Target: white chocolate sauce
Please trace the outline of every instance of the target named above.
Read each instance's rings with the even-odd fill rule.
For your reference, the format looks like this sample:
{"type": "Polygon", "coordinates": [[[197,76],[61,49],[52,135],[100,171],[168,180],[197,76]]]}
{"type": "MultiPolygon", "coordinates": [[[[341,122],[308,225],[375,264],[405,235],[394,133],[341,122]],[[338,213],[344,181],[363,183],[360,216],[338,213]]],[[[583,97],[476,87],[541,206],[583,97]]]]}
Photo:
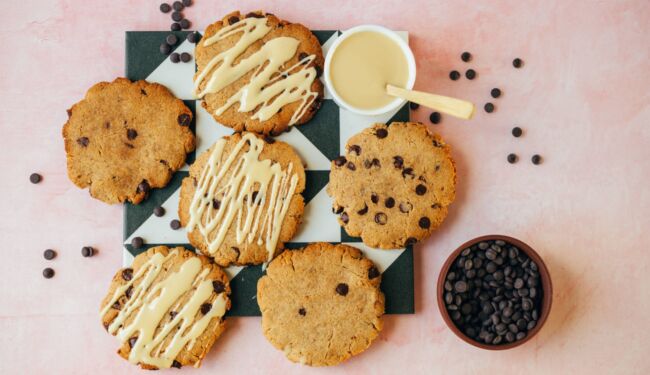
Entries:
{"type": "Polygon", "coordinates": [[[123,344],[133,337],[138,337],[130,351],[128,360],[133,363],[141,363],[155,366],[159,368],[169,368],[181,350],[186,347],[191,350],[196,340],[205,330],[213,318],[221,318],[226,312],[226,299],[224,293],[220,293],[212,303],[210,311],[203,316],[200,306],[207,302],[214,292],[212,280],[205,278],[210,272],[210,267],[204,267],[197,257],[188,258],[181,266],[179,270],[154,284],[163,267],[178,255],[178,250],[173,250],[167,256],[157,253],[141,266],[128,283],[117,288],[109,302],[105,305],[101,312],[102,317],[106,315],[114,304],[132,287],[131,296],[107,328],[109,333],[114,334],[123,344]],[[165,324],[161,324],[171,310],[177,313],[173,318],[165,324]],[[189,300],[181,306],[180,299],[188,293],[192,293],[189,300]]]}
{"type": "Polygon", "coordinates": [[[300,100],[300,105],[294,113],[288,125],[294,125],[304,114],[319,94],[310,90],[311,86],[317,75],[316,68],[309,66],[316,56],[311,54],[286,70],[283,65],[296,54],[300,41],[290,37],[279,37],[269,40],[256,52],[233,65],[236,59],[255,42],[261,39],[273,29],[267,25],[267,18],[258,18],[250,17],[223,28],[213,36],[201,42],[206,47],[238,33],[242,34],[234,46],[214,56],[195,79],[193,94],[200,99],[207,94],[216,93],[238,80],[251,71],[255,70],[250,80],[233,95],[227,99],[226,103],[215,111],[215,115],[220,115],[239,101],[239,112],[255,111],[251,118],[261,121],[268,120],[287,104],[300,100]],[[207,79],[205,86],[200,92],[199,86],[207,79]]]}
{"type": "Polygon", "coordinates": [[[221,139],[214,144],[208,161],[201,174],[189,209],[190,219],[186,230],[191,231],[197,228],[206,240],[209,254],[214,254],[222,244],[229,229],[236,219],[236,240],[238,244],[255,242],[259,245],[265,244],[269,261],[273,259],[284,217],[287,212],[298,182],[298,175],[292,172],[294,164],[289,164],[288,169],[283,171],[281,165],[268,159],[258,160],[265,142],[251,133],[244,133],[241,140],[237,143],[227,157],[222,161],[226,139],[221,139]],[[220,201],[218,209],[213,204],[214,198],[220,201]],[[249,144],[248,150],[243,151],[245,144],[249,144]],[[259,191],[253,200],[254,190],[259,191]]]}

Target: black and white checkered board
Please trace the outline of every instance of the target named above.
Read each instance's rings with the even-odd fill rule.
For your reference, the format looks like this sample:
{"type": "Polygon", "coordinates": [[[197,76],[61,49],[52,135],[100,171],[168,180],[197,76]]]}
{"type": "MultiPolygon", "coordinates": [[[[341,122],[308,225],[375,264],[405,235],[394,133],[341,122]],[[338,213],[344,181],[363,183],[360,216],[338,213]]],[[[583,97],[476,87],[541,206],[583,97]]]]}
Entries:
{"type": "MultiPolygon", "coordinates": [[[[349,237],[337,222],[336,216],[331,212],[331,200],[327,195],[325,189],[329,179],[330,161],[340,155],[349,137],[375,122],[407,121],[409,117],[408,105],[387,115],[372,118],[355,115],[338,107],[326,91],[323,105],[311,121],[277,137],[293,146],[306,164],[307,189],[302,193],[306,204],[304,222],[292,243],[287,244],[287,248],[297,248],[311,242],[322,241],[334,243],[348,243],[359,248],[375,263],[382,273],[382,289],[386,296],[386,312],[396,314],[414,313],[413,269],[413,256],[411,248],[391,250],[377,250],[366,247],[358,238],[349,237]]],[[[188,157],[188,163],[192,163],[196,155],[208,149],[218,138],[232,133],[231,129],[220,125],[193,99],[191,92],[195,67],[193,63],[173,63],[159,52],[159,46],[170,32],[126,32],[126,76],[133,81],[142,79],[163,84],[192,109],[195,115],[192,127],[197,137],[197,151],[188,157]]],[[[188,174],[186,165],[182,170],[176,173],[167,187],[152,191],[148,199],[139,205],[126,204],[124,212],[124,264],[129,265],[135,256],[145,249],[135,250],[130,245],[132,237],[141,236],[147,244],[145,248],[160,245],[180,245],[193,249],[188,243],[185,230],[172,230],[169,225],[171,220],[176,218],[181,180],[188,174]],[[167,211],[163,217],[157,217],[152,214],[153,208],[160,205],[167,211]]],[[[263,273],[261,266],[227,267],[233,293],[230,316],[254,316],[260,314],[256,299],[256,283],[263,273]]],[[[324,54],[340,33],[336,31],[314,31],[323,46],[324,54]]],[[[193,52],[194,45],[184,40],[188,32],[175,32],[181,42],[176,48],[176,52],[193,52]]],[[[403,38],[407,39],[407,33],[402,33],[403,38]]]]}

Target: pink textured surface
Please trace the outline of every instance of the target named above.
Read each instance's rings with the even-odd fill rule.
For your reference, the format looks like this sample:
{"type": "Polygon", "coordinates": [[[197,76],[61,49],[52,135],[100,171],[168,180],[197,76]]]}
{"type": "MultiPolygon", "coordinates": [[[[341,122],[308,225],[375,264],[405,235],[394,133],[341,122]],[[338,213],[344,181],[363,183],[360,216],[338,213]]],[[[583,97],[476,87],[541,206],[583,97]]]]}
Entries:
{"type": "MultiPolygon", "coordinates": [[[[475,373],[485,366],[497,373],[650,373],[650,342],[645,331],[650,327],[650,254],[647,243],[650,226],[650,62],[650,4],[646,1],[414,1],[406,7],[399,1],[337,1],[326,7],[323,1],[197,1],[186,13],[198,30],[237,6],[246,11],[261,8],[316,29],[345,28],[369,22],[409,31],[419,68],[416,88],[475,100],[481,109],[492,87],[500,87],[505,94],[495,101],[498,110],[488,115],[480,109],[474,121],[466,122],[446,118],[435,128],[453,145],[459,173],[458,198],[441,230],[416,250],[416,316],[388,316],[381,337],[367,352],[334,369],[311,369],[315,373],[475,373]],[[444,326],[435,301],[435,281],[445,257],[459,244],[472,237],[495,232],[516,236],[536,248],[550,267],[555,288],[553,313],[538,337],[520,348],[498,353],[482,351],[460,341],[444,326]],[[449,81],[447,72],[471,67],[479,71],[477,80],[449,81]],[[508,134],[514,123],[526,129],[519,140],[508,134]],[[466,65],[458,58],[463,49],[473,52],[474,60],[466,65]],[[505,156],[514,151],[522,158],[515,166],[506,163],[505,156]],[[518,56],[526,60],[523,70],[512,69],[511,60],[518,56]],[[529,160],[534,152],[544,156],[543,166],[533,166],[529,160]]],[[[124,30],[167,30],[169,19],[157,11],[159,1],[81,1],[25,0],[5,3],[0,40],[4,52],[0,62],[0,166],[0,236],[4,243],[0,274],[0,374],[36,374],[135,373],[140,372],[116,355],[117,341],[105,333],[98,320],[98,304],[114,271],[120,266],[122,208],[97,202],[67,181],[60,128],[66,119],[65,109],[81,98],[89,85],[124,74],[124,30]],[[94,245],[100,253],[89,260],[79,256],[82,245],[94,245]],[[50,263],[41,257],[45,248],[56,248],[60,256],[50,263]],[[45,175],[42,184],[30,185],[27,177],[35,170],[45,175]],[[49,281],[41,277],[41,269],[51,265],[58,273],[49,281]]],[[[262,337],[259,318],[229,319],[229,328],[205,360],[201,370],[186,373],[298,373],[307,369],[289,362],[262,337]]],[[[413,116],[425,122],[430,112],[421,107],[413,116]]]]}

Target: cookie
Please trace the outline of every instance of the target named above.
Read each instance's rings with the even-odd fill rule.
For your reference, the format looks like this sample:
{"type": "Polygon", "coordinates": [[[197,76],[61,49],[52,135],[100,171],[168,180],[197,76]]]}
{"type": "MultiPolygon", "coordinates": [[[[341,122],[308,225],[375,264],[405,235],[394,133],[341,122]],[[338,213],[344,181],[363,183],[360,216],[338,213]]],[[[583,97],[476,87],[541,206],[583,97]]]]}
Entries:
{"type": "Polygon", "coordinates": [[[197,45],[195,53],[197,72],[194,78],[194,94],[202,99],[202,105],[219,123],[232,128],[238,132],[246,130],[259,133],[277,135],[291,126],[305,123],[313,116],[319,107],[323,92],[323,86],[319,78],[323,71],[324,59],[319,41],[306,26],[283,21],[271,14],[258,11],[244,15],[235,11],[207,27],[203,37],[197,45]]]}
{"type": "Polygon", "coordinates": [[[132,267],[119,270],[113,278],[108,292],[101,305],[101,318],[106,331],[118,338],[121,343],[118,354],[129,361],[146,369],[179,368],[186,365],[197,367],[225,328],[224,315],[230,307],[230,289],[227,276],[220,268],[205,257],[197,255],[183,247],[169,248],[164,245],[150,249],[136,257],[132,267]]]}
{"type": "Polygon", "coordinates": [[[335,159],[332,163],[327,193],[333,198],[333,211],[339,215],[339,222],[350,236],[361,237],[366,245],[376,248],[399,248],[410,245],[429,236],[442,222],[447,214],[447,209],[455,197],[456,176],[455,165],[450,155],[450,148],[438,135],[430,133],[425,126],[419,123],[405,123],[395,122],[389,125],[377,124],[350,138],[346,146],[346,154],[335,159]]]}
{"type": "Polygon", "coordinates": [[[190,169],[189,176],[183,180],[180,193],[179,216],[182,225],[187,228],[189,242],[203,254],[212,257],[220,266],[258,264],[269,261],[282,250],[284,244],[294,236],[301,221],[305,203],[301,194],[305,187],[305,173],[301,159],[288,144],[248,132],[234,134],[219,140],[208,150],[199,156],[190,169]]]}
{"type": "Polygon", "coordinates": [[[70,180],[80,188],[89,188],[91,196],[110,204],[128,201],[134,204],[140,203],[152,188],[164,187],[169,181],[173,173],[184,165],[187,153],[194,151],[195,138],[189,127],[192,119],[192,113],[181,100],[177,99],[162,85],[141,81],[133,82],[124,78],[119,78],[111,82],[101,82],[90,88],[84,99],[68,110],[69,118],[62,130],[67,158],[67,169],[70,180]]]}
{"type": "Polygon", "coordinates": [[[384,296],[380,289],[380,273],[370,260],[366,259],[358,249],[343,244],[313,243],[303,249],[286,251],[270,263],[265,276],[259,279],[257,287],[257,299],[262,315],[263,333],[273,346],[282,351],[292,361],[313,366],[326,366],[335,365],[366,350],[382,329],[382,316],[384,312],[384,296]]]}

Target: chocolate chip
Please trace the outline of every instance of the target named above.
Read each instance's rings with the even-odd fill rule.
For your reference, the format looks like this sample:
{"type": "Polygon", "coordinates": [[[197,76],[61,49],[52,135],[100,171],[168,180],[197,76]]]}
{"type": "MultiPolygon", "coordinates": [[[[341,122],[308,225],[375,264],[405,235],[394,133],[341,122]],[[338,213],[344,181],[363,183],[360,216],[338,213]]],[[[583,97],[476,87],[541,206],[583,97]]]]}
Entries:
{"type": "Polygon", "coordinates": [[[470,80],[473,80],[476,76],[476,72],[472,69],[468,69],[465,74],[466,78],[470,80]]]}
{"type": "Polygon", "coordinates": [[[402,202],[401,204],[400,202],[399,208],[402,213],[407,213],[411,211],[413,207],[411,203],[407,202],[402,202]]]}
{"type": "Polygon", "coordinates": [[[542,159],[540,155],[536,154],[534,155],[533,155],[531,159],[532,163],[536,165],[540,164],[542,159]]]}
{"type": "Polygon", "coordinates": [[[507,156],[507,161],[512,164],[516,163],[518,159],[517,155],[513,153],[512,153],[507,156]]]}
{"type": "Polygon", "coordinates": [[[428,229],[429,228],[431,223],[429,218],[427,217],[421,217],[419,220],[418,224],[421,228],[426,229],[428,229]]]}
{"type": "Polygon", "coordinates": [[[161,54],[165,55],[169,55],[171,52],[171,47],[166,43],[162,43],[159,48],[161,54]]]}
{"type": "Polygon", "coordinates": [[[182,19],[183,19],[182,13],[178,12],[180,11],[174,11],[176,12],[172,12],[171,17],[172,20],[176,22],[178,22],[182,19]]]}
{"type": "Polygon", "coordinates": [[[309,56],[308,54],[304,52],[300,52],[298,56],[298,59],[301,61],[305,59],[309,56]]]}
{"type": "Polygon", "coordinates": [[[515,68],[519,68],[523,66],[523,61],[519,58],[515,58],[512,63],[515,68]]]}
{"type": "Polygon", "coordinates": [[[373,164],[372,165],[372,161],[371,161],[367,159],[363,161],[364,168],[369,169],[371,168],[373,164]]]}
{"type": "Polygon", "coordinates": [[[171,367],[180,369],[182,367],[181,363],[176,360],[173,360],[171,367]]]}
{"type": "MultiPolygon", "coordinates": [[[[181,27],[179,23],[175,22],[171,24],[170,29],[172,31],[180,31],[181,29],[181,27]]],[[[178,62],[177,60],[176,62],[178,62]]]]}
{"type": "Polygon", "coordinates": [[[346,166],[349,170],[354,171],[356,170],[356,167],[354,163],[350,162],[348,162],[346,166]]]}
{"type": "Polygon", "coordinates": [[[344,208],[340,206],[339,206],[335,208],[333,206],[332,211],[336,214],[341,214],[343,212],[344,208]]]}
{"type": "Polygon", "coordinates": [[[347,213],[346,212],[342,212],[340,217],[342,222],[345,224],[347,224],[349,221],[349,217],[347,213]]]}
{"type": "Polygon", "coordinates": [[[349,151],[350,153],[354,152],[358,157],[361,153],[361,147],[358,145],[352,145],[349,147],[349,151]]]}
{"type": "Polygon", "coordinates": [[[180,62],[180,54],[176,52],[170,54],[170,60],[172,63],[176,63],[180,62]]]}
{"type": "Polygon", "coordinates": [[[340,295],[342,296],[346,296],[348,294],[349,288],[347,284],[343,283],[339,283],[336,288],[336,292],[340,295]]]}
{"type": "Polygon", "coordinates": [[[44,277],[47,279],[49,279],[53,277],[55,273],[53,269],[51,268],[44,268],[42,272],[43,277],[44,277]]]}
{"type": "Polygon", "coordinates": [[[165,212],[165,209],[161,206],[156,206],[153,210],[154,215],[158,217],[160,217],[164,216],[165,212]]]}
{"type": "Polygon", "coordinates": [[[40,174],[36,173],[32,173],[29,178],[29,179],[32,184],[36,184],[42,181],[42,177],[40,174]]]}
{"type": "Polygon", "coordinates": [[[141,249],[144,244],[144,242],[142,238],[140,237],[134,237],[131,242],[132,247],[135,249],[141,249]]]}
{"type": "Polygon", "coordinates": [[[178,116],[177,121],[179,125],[184,126],[189,126],[191,123],[191,116],[188,114],[182,114],[178,116]]]}
{"type": "Polygon", "coordinates": [[[133,269],[131,268],[124,268],[121,274],[122,279],[126,281],[128,281],[132,280],[133,274],[133,269]]]}
{"type": "Polygon", "coordinates": [[[138,186],[137,188],[137,192],[140,193],[148,194],[150,190],[150,186],[147,180],[143,180],[138,186]]]}
{"type": "Polygon", "coordinates": [[[188,42],[193,43],[193,44],[198,42],[199,40],[200,42],[200,36],[198,32],[194,31],[189,33],[186,38],[188,42]]]}
{"type": "Polygon", "coordinates": [[[375,134],[378,138],[382,139],[388,136],[388,131],[387,130],[383,128],[380,128],[376,130],[375,134]]]}
{"type": "Polygon", "coordinates": [[[171,46],[175,46],[178,41],[178,39],[176,35],[174,34],[168,34],[165,40],[168,45],[171,46]]]}
{"type": "Polygon", "coordinates": [[[368,277],[369,279],[373,279],[376,278],[380,276],[380,272],[379,271],[375,266],[371,266],[368,270],[368,277]]]}
{"type": "Polygon", "coordinates": [[[472,56],[469,52],[463,52],[461,55],[461,60],[464,62],[469,62],[471,60],[472,56]]]}
{"type": "Polygon", "coordinates": [[[192,4],[192,0],[182,0],[182,4],[186,7],[190,7],[192,4]]]}
{"type": "Polygon", "coordinates": [[[182,1],[176,1],[172,4],[172,8],[176,11],[180,11],[183,10],[184,6],[181,2],[182,1]]]}
{"type": "Polygon", "coordinates": [[[269,136],[264,136],[264,141],[268,144],[274,144],[276,142],[275,139],[269,136]]]}
{"type": "Polygon", "coordinates": [[[130,299],[132,295],[133,290],[133,286],[129,286],[125,292],[125,297],[128,299],[130,299]]]}
{"type": "Polygon", "coordinates": [[[316,77],[318,78],[322,76],[322,68],[320,66],[316,65],[314,65],[314,69],[316,70],[316,77]]]}
{"type": "Polygon", "coordinates": [[[57,254],[56,251],[55,251],[51,249],[48,249],[44,251],[43,255],[46,260],[51,260],[55,258],[57,254]]]}
{"type": "Polygon", "coordinates": [[[220,207],[221,203],[218,199],[214,199],[213,198],[212,205],[214,209],[219,209],[220,207]]]}
{"type": "Polygon", "coordinates": [[[306,315],[306,311],[305,308],[300,308],[298,311],[299,315],[304,316],[306,315]]]}
{"type": "Polygon", "coordinates": [[[262,14],[254,12],[250,12],[246,14],[245,18],[264,18],[266,17],[262,14]]]}
{"type": "Polygon", "coordinates": [[[377,204],[379,199],[377,195],[373,193],[371,195],[371,199],[372,203],[377,204]]]}
{"type": "Polygon", "coordinates": [[[162,13],[169,13],[171,10],[172,9],[170,5],[166,3],[162,3],[159,8],[162,13]]]}
{"type": "Polygon", "coordinates": [[[431,208],[435,209],[439,209],[443,207],[438,203],[435,203],[431,205],[431,208]]]}
{"type": "Polygon", "coordinates": [[[511,132],[514,137],[520,137],[523,133],[522,129],[519,127],[514,127],[511,132]]]}
{"type": "Polygon", "coordinates": [[[422,184],[418,184],[416,187],[415,191],[417,195],[424,195],[427,191],[427,190],[426,186],[422,184]]]}
{"type": "Polygon", "coordinates": [[[182,52],[180,56],[180,60],[185,63],[186,63],[192,60],[192,56],[188,53],[186,52],[182,52]]]}
{"type": "Polygon", "coordinates": [[[334,164],[339,167],[343,166],[347,161],[347,160],[344,156],[340,156],[334,159],[334,164]]]}
{"type": "Polygon", "coordinates": [[[212,283],[214,291],[217,294],[223,293],[225,290],[225,284],[222,282],[218,280],[214,280],[212,283]]]}
{"type": "Polygon", "coordinates": [[[407,176],[411,176],[409,177],[414,178],[415,176],[412,168],[404,168],[402,171],[402,175],[405,179],[406,177],[407,176]]]}
{"type": "Polygon", "coordinates": [[[438,124],[441,120],[441,114],[438,112],[432,112],[429,117],[429,120],[434,124],[438,124]]]}
{"type": "Polygon", "coordinates": [[[387,222],[387,215],[384,213],[380,212],[375,215],[374,220],[377,224],[381,225],[385,225],[387,222]]]}
{"type": "Polygon", "coordinates": [[[95,251],[93,247],[87,246],[83,246],[81,250],[81,253],[83,257],[91,257],[94,255],[95,251]]]}
{"type": "Polygon", "coordinates": [[[191,24],[191,22],[187,19],[182,19],[179,23],[181,27],[181,28],[185,30],[190,28],[191,24]]]}
{"type": "Polygon", "coordinates": [[[400,156],[394,156],[393,159],[394,164],[395,168],[401,169],[403,167],[404,161],[402,157],[400,156]]]}
{"type": "Polygon", "coordinates": [[[417,243],[417,239],[413,237],[408,237],[405,242],[405,246],[411,246],[417,243]]]}
{"type": "Polygon", "coordinates": [[[239,22],[239,17],[235,16],[232,16],[228,18],[228,22],[231,26],[232,25],[236,23],[239,22]]]}
{"type": "Polygon", "coordinates": [[[116,301],[112,306],[113,309],[120,310],[121,308],[120,302],[118,301],[116,301]]]}
{"type": "Polygon", "coordinates": [[[138,134],[136,130],[134,129],[128,129],[127,132],[127,138],[130,140],[132,140],[136,138],[138,134]]]}
{"type": "Polygon", "coordinates": [[[492,103],[489,102],[484,105],[484,110],[488,113],[492,113],[494,111],[495,107],[492,103]]]}
{"type": "Polygon", "coordinates": [[[171,220],[170,225],[171,229],[176,230],[178,230],[181,226],[181,224],[179,220],[175,219],[173,220],[171,220]]]}
{"type": "Polygon", "coordinates": [[[128,341],[130,348],[133,348],[134,347],[136,343],[138,338],[136,337],[130,337],[128,341]]]}
{"type": "Polygon", "coordinates": [[[458,80],[460,77],[460,73],[458,71],[454,70],[449,73],[449,78],[454,81],[458,80]]]}
{"type": "Polygon", "coordinates": [[[87,147],[89,143],[89,139],[86,137],[81,137],[77,139],[77,143],[81,146],[83,147],[87,147]]]}
{"type": "Polygon", "coordinates": [[[205,303],[201,305],[200,310],[203,315],[209,314],[208,313],[211,309],[212,308],[212,304],[208,303],[205,303]]]}
{"type": "Polygon", "coordinates": [[[357,211],[357,214],[361,215],[365,215],[368,211],[368,206],[364,204],[364,208],[360,209],[362,210],[357,211]]]}
{"type": "Polygon", "coordinates": [[[417,103],[413,102],[409,102],[409,106],[411,110],[416,110],[418,109],[420,105],[417,103]]]}
{"type": "Polygon", "coordinates": [[[498,88],[493,88],[490,93],[493,98],[499,98],[501,94],[501,90],[498,88]]]}
{"type": "Polygon", "coordinates": [[[395,205],[395,200],[391,197],[390,197],[386,199],[384,203],[387,208],[393,208],[395,205]]]}

